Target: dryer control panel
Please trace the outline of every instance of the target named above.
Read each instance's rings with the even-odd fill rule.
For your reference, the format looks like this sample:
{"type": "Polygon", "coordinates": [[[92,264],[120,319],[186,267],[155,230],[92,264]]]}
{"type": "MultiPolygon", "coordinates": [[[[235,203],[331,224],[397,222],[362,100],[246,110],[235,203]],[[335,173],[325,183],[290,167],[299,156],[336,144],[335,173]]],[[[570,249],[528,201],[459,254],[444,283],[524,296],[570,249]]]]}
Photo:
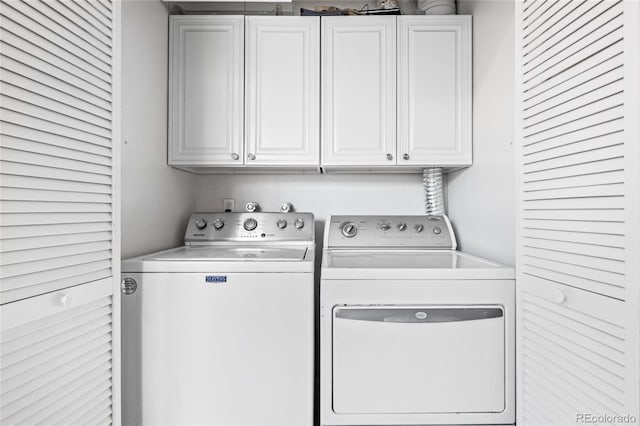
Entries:
{"type": "Polygon", "coordinates": [[[193,213],[190,218],[185,235],[185,245],[203,245],[218,242],[273,242],[280,241],[313,243],[315,234],[314,216],[310,213],[286,213],[264,212],[236,213],[227,212],[223,213],[193,213]]]}
{"type": "Polygon", "coordinates": [[[390,216],[330,216],[326,233],[325,248],[396,248],[419,249],[456,249],[456,241],[448,216],[410,215],[399,216],[392,215],[390,216]]]}

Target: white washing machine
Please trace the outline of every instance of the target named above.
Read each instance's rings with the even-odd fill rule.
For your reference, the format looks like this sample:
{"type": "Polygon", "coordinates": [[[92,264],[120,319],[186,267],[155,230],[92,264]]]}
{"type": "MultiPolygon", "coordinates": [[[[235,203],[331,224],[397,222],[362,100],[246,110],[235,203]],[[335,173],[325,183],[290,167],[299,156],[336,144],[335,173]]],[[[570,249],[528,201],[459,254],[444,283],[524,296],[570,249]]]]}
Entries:
{"type": "Polygon", "coordinates": [[[374,425],[515,424],[515,321],[515,274],[512,268],[457,251],[454,233],[446,216],[331,216],[326,224],[321,274],[320,302],[321,354],[321,425],[374,425]]]}
{"type": "Polygon", "coordinates": [[[274,425],[313,425],[314,345],[314,215],[306,213],[196,213],[191,216],[185,235],[185,246],[127,260],[122,263],[123,294],[123,333],[123,424],[166,425],[274,425]]]}

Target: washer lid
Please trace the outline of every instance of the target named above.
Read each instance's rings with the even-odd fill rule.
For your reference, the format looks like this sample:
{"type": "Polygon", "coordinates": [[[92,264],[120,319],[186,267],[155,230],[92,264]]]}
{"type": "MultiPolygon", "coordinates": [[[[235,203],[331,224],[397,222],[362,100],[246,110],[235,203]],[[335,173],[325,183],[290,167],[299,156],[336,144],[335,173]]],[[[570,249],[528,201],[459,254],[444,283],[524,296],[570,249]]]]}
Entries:
{"type": "Polygon", "coordinates": [[[207,246],[186,246],[177,249],[158,253],[143,258],[144,261],[239,261],[245,262],[250,261],[304,261],[308,247],[233,247],[207,246]]]}
{"type": "Polygon", "coordinates": [[[374,280],[378,279],[391,280],[411,279],[415,280],[438,279],[514,279],[515,273],[514,268],[485,259],[477,257],[456,250],[414,250],[406,249],[386,250],[382,249],[374,250],[334,249],[324,251],[322,266],[322,279],[374,280]]]}

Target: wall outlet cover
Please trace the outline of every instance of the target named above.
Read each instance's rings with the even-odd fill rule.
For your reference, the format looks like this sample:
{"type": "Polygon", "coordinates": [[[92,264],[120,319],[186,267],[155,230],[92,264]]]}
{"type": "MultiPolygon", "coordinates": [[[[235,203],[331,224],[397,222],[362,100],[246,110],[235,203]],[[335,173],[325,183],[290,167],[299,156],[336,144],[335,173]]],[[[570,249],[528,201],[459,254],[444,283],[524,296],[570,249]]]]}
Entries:
{"type": "Polygon", "coordinates": [[[226,212],[233,212],[235,209],[235,199],[230,198],[227,198],[223,199],[223,211],[226,212]]]}

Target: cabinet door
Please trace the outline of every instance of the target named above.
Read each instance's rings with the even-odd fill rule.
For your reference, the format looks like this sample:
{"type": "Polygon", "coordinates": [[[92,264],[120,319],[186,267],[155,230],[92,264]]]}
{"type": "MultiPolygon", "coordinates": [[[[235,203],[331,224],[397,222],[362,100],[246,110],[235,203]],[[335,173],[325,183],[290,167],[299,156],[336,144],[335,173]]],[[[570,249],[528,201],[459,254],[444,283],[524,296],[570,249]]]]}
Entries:
{"type": "Polygon", "coordinates": [[[406,17],[399,17],[398,34],[399,57],[398,136],[398,165],[424,164],[450,166],[471,164],[472,158],[471,108],[472,104],[471,79],[471,16],[452,16],[406,17]]]}
{"type": "Polygon", "coordinates": [[[169,124],[169,165],[187,165],[242,164],[243,118],[243,36],[244,20],[243,16],[172,16],[170,23],[170,65],[169,124]]]}
{"type": "Polygon", "coordinates": [[[319,165],[319,17],[257,17],[246,17],[246,80],[246,165],[319,165]]]}
{"type": "Polygon", "coordinates": [[[324,165],[394,165],[396,125],[396,18],[392,16],[375,17],[365,16],[361,17],[330,17],[322,19],[322,159],[324,165]]]}

